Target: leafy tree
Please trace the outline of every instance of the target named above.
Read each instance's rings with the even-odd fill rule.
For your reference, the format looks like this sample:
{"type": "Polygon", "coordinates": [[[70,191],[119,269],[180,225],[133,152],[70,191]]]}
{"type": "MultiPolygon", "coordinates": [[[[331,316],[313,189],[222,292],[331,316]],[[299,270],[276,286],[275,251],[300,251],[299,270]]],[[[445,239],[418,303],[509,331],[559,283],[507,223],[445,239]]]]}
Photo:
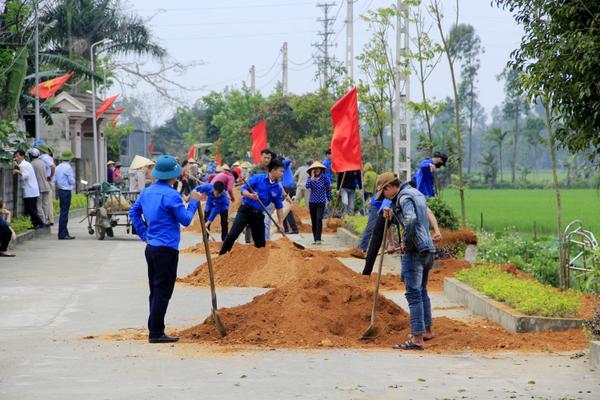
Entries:
{"type": "Polygon", "coordinates": [[[121,145],[123,141],[127,136],[133,132],[134,128],[130,125],[117,125],[109,124],[105,131],[107,142],[107,155],[108,159],[113,160],[119,160],[121,152],[121,145]]]}
{"type": "Polygon", "coordinates": [[[510,65],[522,74],[522,88],[530,99],[544,95],[548,100],[547,105],[552,106],[553,123],[556,127],[555,138],[572,152],[587,151],[591,160],[597,159],[600,152],[600,83],[597,72],[600,67],[600,1],[565,0],[494,0],[495,5],[509,10],[517,23],[521,25],[524,31],[519,48],[512,53],[510,65]]]}
{"type": "Polygon", "coordinates": [[[483,177],[484,183],[487,183],[490,189],[495,188],[498,171],[497,159],[492,149],[489,149],[481,154],[479,162],[483,168],[483,177]]]}
{"type": "Polygon", "coordinates": [[[503,151],[504,143],[507,138],[509,133],[508,131],[503,131],[501,128],[496,127],[489,129],[488,136],[488,140],[493,143],[494,147],[498,150],[500,178],[500,182],[503,182],[503,151]]]}

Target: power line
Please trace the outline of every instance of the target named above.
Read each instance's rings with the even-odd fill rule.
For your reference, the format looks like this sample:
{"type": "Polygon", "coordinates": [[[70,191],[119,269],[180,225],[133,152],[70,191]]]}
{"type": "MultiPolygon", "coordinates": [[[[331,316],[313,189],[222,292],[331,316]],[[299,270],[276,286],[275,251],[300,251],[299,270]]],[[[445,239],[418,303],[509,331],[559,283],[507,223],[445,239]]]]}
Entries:
{"type": "Polygon", "coordinates": [[[201,22],[182,24],[159,24],[151,25],[154,27],[175,27],[198,26],[208,26],[221,25],[244,24],[258,23],[277,22],[284,22],[306,20],[312,20],[312,18],[298,18],[276,19],[250,20],[232,21],[208,22],[201,22]]]}
{"type": "Polygon", "coordinates": [[[277,64],[278,61],[281,56],[281,51],[279,51],[277,56],[275,60],[271,66],[269,67],[267,71],[261,74],[256,75],[257,78],[262,78],[268,75],[273,69],[277,64]]]}
{"type": "Polygon", "coordinates": [[[290,63],[297,66],[302,66],[308,63],[313,61],[313,57],[312,56],[303,62],[299,63],[294,61],[290,59],[289,60],[290,63]]]}
{"type": "Polygon", "coordinates": [[[255,4],[249,5],[235,5],[227,6],[205,7],[199,7],[177,8],[155,8],[137,9],[140,11],[157,11],[161,12],[178,11],[192,11],[199,10],[203,11],[216,10],[239,9],[258,8],[288,7],[295,6],[312,5],[315,3],[309,2],[298,2],[296,3],[255,4]]]}
{"type": "Polygon", "coordinates": [[[292,35],[312,33],[315,33],[315,31],[299,31],[295,32],[275,32],[260,34],[243,34],[223,35],[209,36],[189,37],[167,38],[161,38],[161,40],[193,40],[216,39],[238,38],[243,37],[267,37],[271,36],[292,35]]]}

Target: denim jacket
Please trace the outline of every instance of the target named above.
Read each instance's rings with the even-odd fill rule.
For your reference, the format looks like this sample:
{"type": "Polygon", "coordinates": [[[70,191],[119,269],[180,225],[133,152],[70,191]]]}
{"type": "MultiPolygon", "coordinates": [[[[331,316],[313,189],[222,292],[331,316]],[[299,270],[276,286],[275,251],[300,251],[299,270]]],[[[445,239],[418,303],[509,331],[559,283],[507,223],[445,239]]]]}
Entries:
{"type": "Polygon", "coordinates": [[[411,252],[426,253],[424,252],[435,253],[436,251],[429,230],[429,222],[427,214],[427,205],[426,200],[423,194],[406,182],[400,187],[400,191],[393,200],[393,211],[395,216],[400,222],[404,228],[403,239],[406,247],[406,251],[411,252]]]}

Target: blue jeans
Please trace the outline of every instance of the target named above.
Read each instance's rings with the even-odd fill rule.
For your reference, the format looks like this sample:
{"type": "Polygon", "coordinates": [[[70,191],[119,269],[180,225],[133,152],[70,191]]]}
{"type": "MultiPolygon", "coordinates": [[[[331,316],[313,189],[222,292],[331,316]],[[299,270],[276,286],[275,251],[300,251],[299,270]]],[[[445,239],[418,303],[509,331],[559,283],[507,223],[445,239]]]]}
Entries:
{"type": "Polygon", "coordinates": [[[369,209],[368,220],[359,245],[359,249],[366,253],[368,248],[369,242],[371,238],[376,219],[377,219],[379,208],[371,204],[369,209]]]}
{"type": "Polygon", "coordinates": [[[434,253],[423,253],[407,252],[402,258],[402,272],[406,291],[405,295],[409,305],[411,334],[416,335],[422,334],[426,332],[426,327],[431,326],[432,322],[432,317],[431,304],[427,289],[428,275],[433,263],[434,257],[434,253]]]}
{"type": "Polygon", "coordinates": [[[68,227],[67,229],[69,211],[71,202],[71,197],[72,193],[68,190],[59,189],[58,194],[60,205],[60,214],[59,221],[58,238],[64,238],[69,236],[68,227]]]}

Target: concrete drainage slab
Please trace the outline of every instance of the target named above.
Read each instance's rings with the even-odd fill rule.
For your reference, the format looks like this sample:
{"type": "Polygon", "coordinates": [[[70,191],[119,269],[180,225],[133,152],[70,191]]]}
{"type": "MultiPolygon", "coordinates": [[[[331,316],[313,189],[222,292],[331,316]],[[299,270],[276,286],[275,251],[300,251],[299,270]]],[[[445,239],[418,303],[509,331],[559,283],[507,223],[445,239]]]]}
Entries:
{"type": "Polygon", "coordinates": [[[517,313],[505,305],[490,298],[478,292],[469,286],[461,282],[454,278],[445,278],[444,285],[444,293],[448,299],[458,304],[464,305],[474,314],[486,318],[499,324],[509,331],[518,333],[533,332],[558,331],[581,328],[583,325],[583,320],[579,319],[561,318],[554,318],[534,316],[528,316],[517,313]]]}

